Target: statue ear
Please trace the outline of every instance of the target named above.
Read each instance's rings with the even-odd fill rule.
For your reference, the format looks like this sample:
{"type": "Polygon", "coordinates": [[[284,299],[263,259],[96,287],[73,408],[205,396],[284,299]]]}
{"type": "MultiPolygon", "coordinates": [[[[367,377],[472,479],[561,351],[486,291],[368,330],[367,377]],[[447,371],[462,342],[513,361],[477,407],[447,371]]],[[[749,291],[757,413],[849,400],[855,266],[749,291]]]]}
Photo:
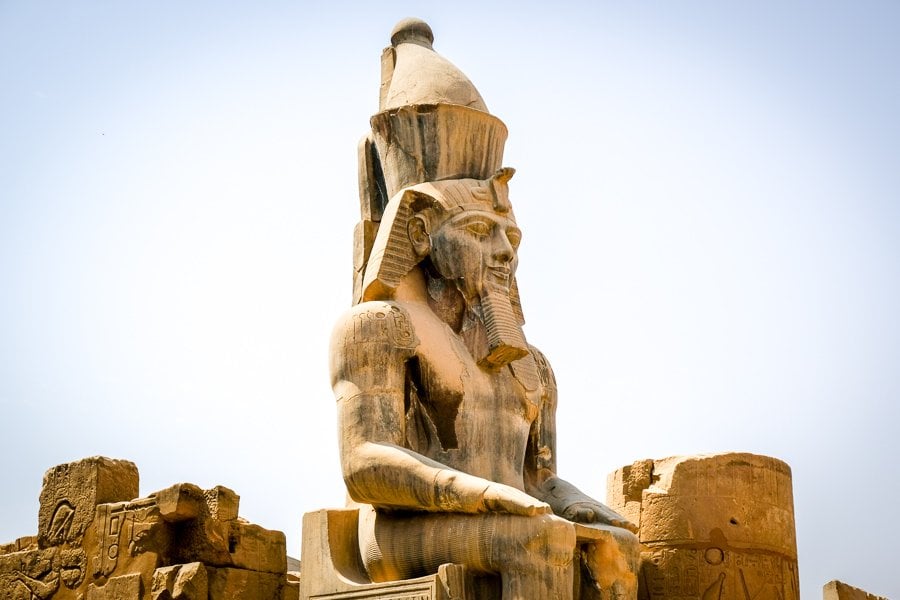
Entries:
{"type": "Polygon", "coordinates": [[[405,192],[404,199],[411,213],[407,225],[407,231],[413,250],[419,259],[423,258],[431,252],[431,242],[428,229],[428,220],[423,212],[439,207],[438,203],[434,197],[422,191],[410,189],[405,192]]]}
{"type": "Polygon", "coordinates": [[[431,241],[425,218],[422,214],[413,214],[408,221],[408,233],[410,241],[415,252],[418,257],[422,258],[430,253],[431,249],[431,241]]]}

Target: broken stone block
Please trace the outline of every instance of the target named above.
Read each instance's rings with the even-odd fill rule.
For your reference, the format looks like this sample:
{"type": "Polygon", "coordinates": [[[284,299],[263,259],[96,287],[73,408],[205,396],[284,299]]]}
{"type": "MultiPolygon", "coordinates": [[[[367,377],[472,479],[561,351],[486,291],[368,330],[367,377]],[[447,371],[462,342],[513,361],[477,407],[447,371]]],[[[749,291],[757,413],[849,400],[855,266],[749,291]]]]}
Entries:
{"type": "Polygon", "coordinates": [[[201,562],[207,565],[224,567],[232,565],[230,550],[231,544],[231,523],[223,523],[210,518],[205,513],[198,518],[181,523],[174,535],[171,549],[173,562],[177,564],[195,562],[201,562]]]}
{"type": "Polygon", "coordinates": [[[232,526],[230,541],[231,556],[234,566],[245,569],[280,574],[286,573],[287,569],[286,541],[283,533],[279,531],[268,530],[254,524],[235,522],[232,526]]]}
{"type": "Polygon", "coordinates": [[[92,542],[84,546],[90,557],[90,575],[98,579],[149,568],[148,581],[159,556],[167,554],[172,533],[160,517],[154,498],[144,498],[129,502],[103,504],[97,507],[95,521],[84,538],[92,542]]]}
{"type": "Polygon", "coordinates": [[[0,545],[0,555],[38,548],[37,536],[23,536],[10,543],[0,545]]]}
{"type": "Polygon", "coordinates": [[[299,600],[299,581],[289,579],[284,585],[282,589],[282,595],[281,600],[299,600]]]}
{"type": "Polygon", "coordinates": [[[151,592],[151,600],[206,600],[208,596],[208,577],[206,567],[201,563],[196,562],[187,564],[170,566],[156,569],[153,576],[151,592]]]}
{"type": "Polygon", "coordinates": [[[208,567],[209,583],[209,600],[231,600],[237,598],[244,600],[281,600],[282,578],[277,575],[233,568],[216,568],[208,567]]]}
{"type": "Polygon", "coordinates": [[[17,539],[15,543],[17,551],[21,551],[30,549],[34,549],[38,548],[38,541],[37,536],[24,536],[17,539]]]}
{"type": "Polygon", "coordinates": [[[54,568],[58,570],[60,578],[64,587],[74,590],[80,586],[86,577],[87,560],[85,551],[80,548],[67,548],[59,551],[54,562],[54,568]]]}
{"type": "Polygon", "coordinates": [[[837,580],[834,580],[827,583],[823,588],[823,600],[888,600],[887,598],[875,595],[837,580]]]}
{"type": "Polygon", "coordinates": [[[640,509],[643,490],[650,486],[653,461],[649,459],[635,461],[632,465],[628,465],[616,470],[608,476],[607,487],[607,501],[609,505],[618,507],[618,512],[632,523],[640,526],[640,509]]]}
{"type": "Polygon", "coordinates": [[[642,554],[640,599],[645,600],[720,598],[753,597],[777,597],[786,600],[798,600],[799,594],[791,473],[787,464],[774,458],[744,453],[675,457],[652,461],[648,478],[642,461],[613,473],[609,479],[608,500],[611,508],[624,513],[639,526],[639,539],[646,549],[642,554]]]}
{"type": "Polygon", "coordinates": [[[172,565],[158,568],[154,571],[151,583],[151,600],[170,600],[175,578],[182,565],[172,565]]]}
{"type": "Polygon", "coordinates": [[[21,598],[29,600],[37,599],[44,600],[50,598],[60,587],[60,576],[53,568],[56,548],[42,550],[34,549],[0,555],[0,598],[21,598]]]}
{"type": "Polygon", "coordinates": [[[182,483],[170,487],[153,494],[159,507],[160,515],[166,522],[177,522],[195,518],[200,514],[202,505],[205,501],[204,492],[200,487],[192,484],[182,483]]]}
{"type": "Polygon", "coordinates": [[[84,582],[86,571],[86,557],[83,549],[53,547],[45,549],[38,549],[34,546],[26,550],[0,555],[0,598],[23,598],[27,600],[38,598],[44,600],[50,597],[69,598],[64,592],[75,589],[84,582]]]}
{"type": "Polygon", "coordinates": [[[80,544],[84,532],[93,520],[96,507],[101,504],[131,500],[139,496],[139,477],[137,468],[132,462],[101,457],[93,457],[53,467],[45,473],[40,497],[38,533],[38,544],[43,548],[67,543],[80,544]]]}
{"type": "Polygon", "coordinates": [[[238,518],[240,496],[230,489],[226,487],[219,485],[204,492],[210,516],[214,519],[220,521],[230,521],[238,518]]]}
{"type": "Polygon", "coordinates": [[[136,573],[109,578],[104,585],[100,586],[95,583],[89,585],[87,591],[86,600],[139,600],[142,596],[142,583],[140,574],[136,573]]]}
{"type": "Polygon", "coordinates": [[[180,568],[174,582],[172,593],[174,600],[184,599],[187,600],[206,600],[208,596],[208,574],[205,566],[199,563],[191,563],[180,568]]]}
{"type": "Polygon", "coordinates": [[[238,516],[239,495],[222,485],[206,491],[190,483],[177,484],[140,499],[137,469],[132,462],[95,457],[50,468],[44,477],[38,535],[22,537],[13,542],[0,545],[0,600],[209,600],[213,598],[233,598],[243,600],[300,600],[297,580],[288,585],[285,535],[251,524],[238,516]]]}

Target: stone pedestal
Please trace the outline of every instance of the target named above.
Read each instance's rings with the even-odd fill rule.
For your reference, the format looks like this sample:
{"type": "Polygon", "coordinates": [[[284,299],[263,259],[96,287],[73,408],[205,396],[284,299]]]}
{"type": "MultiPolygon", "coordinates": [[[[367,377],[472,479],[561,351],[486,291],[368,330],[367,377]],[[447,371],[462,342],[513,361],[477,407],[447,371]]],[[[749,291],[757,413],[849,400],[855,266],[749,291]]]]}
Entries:
{"type": "Polygon", "coordinates": [[[730,598],[797,600],[799,596],[796,544],[790,467],[774,458],[744,453],[728,453],[715,455],[674,457],[657,460],[645,460],[620,468],[608,477],[608,505],[639,525],[639,538],[643,545],[639,598],[646,600],[722,600],[730,598]]]}

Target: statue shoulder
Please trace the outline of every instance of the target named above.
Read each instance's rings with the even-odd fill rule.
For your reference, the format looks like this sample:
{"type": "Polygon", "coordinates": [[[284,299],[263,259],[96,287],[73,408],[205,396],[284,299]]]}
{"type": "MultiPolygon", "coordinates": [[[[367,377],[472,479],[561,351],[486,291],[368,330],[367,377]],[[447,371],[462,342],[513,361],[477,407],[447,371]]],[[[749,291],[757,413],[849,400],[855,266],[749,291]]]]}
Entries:
{"type": "Polygon", "coordinates": [[[532,345],[529,345],[529,349],[534,360],[537,372],[543,389],[549,391],[555,391],[557,388],[555,377],[551,366],[547,358],[539,349],[532,345]]]}
{"type": "Polygon", "coordinates": [[[340,318],[335,327],[332,337],[332,351],[343,349],[351,345],[374,345],[389,348],[413,351],[419,344],[408,311],[396,302],[384,301],[371,301],[355,305],[340,318]]]}
{"type": "Polygon", "coordinates": [[[338,398],[349,397],[361,391],[384,390],[403,391],[406,363],[415,353],[418,342],[408,312],[401,306],[393,302],[373,301],[356,305],[344,314],[335,327],[331,338],[330,367],[332,385],[338,398]]]}

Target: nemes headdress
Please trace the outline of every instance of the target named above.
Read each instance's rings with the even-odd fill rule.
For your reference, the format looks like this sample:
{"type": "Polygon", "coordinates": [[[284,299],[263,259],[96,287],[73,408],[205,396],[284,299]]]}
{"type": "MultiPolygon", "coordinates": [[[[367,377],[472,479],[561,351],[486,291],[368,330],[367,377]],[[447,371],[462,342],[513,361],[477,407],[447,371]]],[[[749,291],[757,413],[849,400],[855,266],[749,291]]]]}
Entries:
{"type": "MultiPolygon", "coordinates": [[[[474,85],[458,68],[433,50],[433,33],[426,23],[417,19],[405,19],[396,25],[391,35],[391,45],[382,52],[382,76],[379,112],[371,118],[371,133],[364,137],[359,146],[361,220],[355,231],[354,280],[354,302],[391,298],[399,282],[419,262],[408,239],[407,225],[411,216],[421,210],[453,211],[476,205],[503,213],[510,211],[507,183],[515,171],[501,167],[507,129],[503,122],[491,114],[474,85]]],[[[514,280],[511,293],[518,320],[523,321],[514,280]]]]}

